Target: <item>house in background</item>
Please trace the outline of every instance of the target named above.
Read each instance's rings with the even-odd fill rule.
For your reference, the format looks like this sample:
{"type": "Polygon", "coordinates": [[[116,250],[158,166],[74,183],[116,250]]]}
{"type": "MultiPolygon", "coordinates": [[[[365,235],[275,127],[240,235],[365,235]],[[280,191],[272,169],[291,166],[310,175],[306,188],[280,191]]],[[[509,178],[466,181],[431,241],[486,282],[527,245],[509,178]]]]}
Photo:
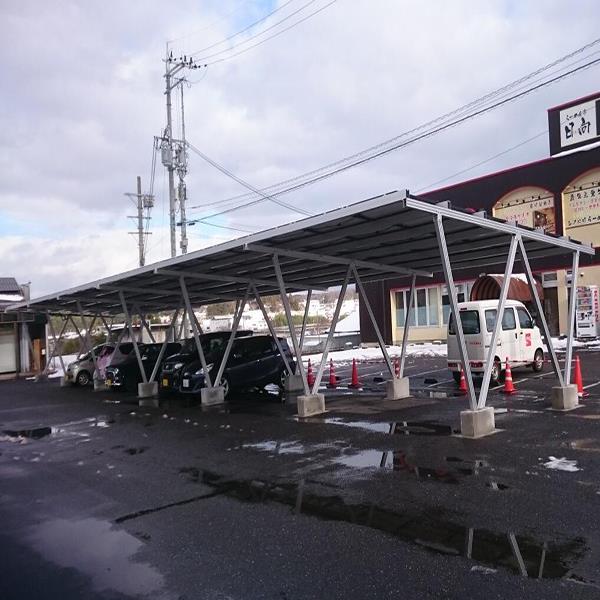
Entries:
{"type": "Polygon", "coordinates": [[[46,336],[45,327],[47,321],[45,316],[32,313],[16,313],[6,312],[7,307],[14,303],[29,299],[30,295],[29,284],[19,285],[13,277],[0,277],[0,377],[14,377],[40,371],[45,365],[46,336]]]}

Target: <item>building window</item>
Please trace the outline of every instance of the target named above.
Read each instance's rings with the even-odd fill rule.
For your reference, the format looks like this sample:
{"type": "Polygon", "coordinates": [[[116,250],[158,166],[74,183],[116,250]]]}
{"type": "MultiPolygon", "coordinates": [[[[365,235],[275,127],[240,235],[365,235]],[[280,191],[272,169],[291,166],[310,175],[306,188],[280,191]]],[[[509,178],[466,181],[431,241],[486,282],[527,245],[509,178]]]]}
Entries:
{"type": "MultiPolygon", "coordinates": [[[[415,292],[415,304],[412,308],[409,314],[409,326],[416,326],[420,327],[435,326],[439,325],[439,289],[435,287],[433,288],[417,288],[415,292]]],[[[406,312],[405,312],[409,299],[410,290],[405,290],[395,293],[396,301],[396,327],[404,327],[406,312]]]]}
{"type": "MultiPolygon", "coordinates": [[[[451,311],[450,302],[448,294],[447,286],[442,286],[442,314],[443,324],[448,324],[449,316],[451,311]]],[[[466,284],[458,284],[455,285],[457,293],[457,300],[460,304],[460,302],[464,302],[468,300],[469,286],[466,284]]]]}

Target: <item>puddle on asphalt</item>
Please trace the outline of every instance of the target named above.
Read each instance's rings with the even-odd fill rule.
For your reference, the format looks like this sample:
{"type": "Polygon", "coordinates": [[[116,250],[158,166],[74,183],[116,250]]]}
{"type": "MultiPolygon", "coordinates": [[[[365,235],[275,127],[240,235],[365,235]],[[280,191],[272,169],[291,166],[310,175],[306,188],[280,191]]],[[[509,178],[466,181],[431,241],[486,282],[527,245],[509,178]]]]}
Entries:
{"type": "Polygon", "coordinates": [[[39,427],[34,429],[22,430],[4,430],[3,433],[8,436],[12,438],[40,439],[49,435],[52,433],[52,429],[49,427],[39,427]]]}
{"type": "Polygon", "coordinates": [[[211,486],[217,494],[228,496],[243,502],[256,503],[274,502],[289,506],[295,514],[303,514],[329,520],[346,522],[378,530],[407,542],[418,545],[432,552],[465,557],[488,567],[506,569],[516,574],[538,578],[560,578],[573,575],[572,571],[587,550],[584,539],[579,538],[550,541],[516,534],[512,532],[495,532],[490,530],[469,528],[453,521],[432,517],[430,513],[410,514],[403,510],[399,511],[369,503],[350,504],[339,496],[324,496],[307,491],[304,479],[297,483],[271,483],[259,480],[229,480],[205,470],[202,474],[202,483],[211,486]]]}
{"type": "MultiPolygon", "coordinates": [[[[468,466],[455,466],[451,468],[416,465],[407,457],[406,453],[400,450],[379,451],[375,450],[362,450],[355,452],[345,452],[340,456],[334,459],[335,463],[348,467],[364,469],[371,469],[375,468],[410,474],[419,480],[440,482],[450,484],[459,484],[464,477],[471,476],[479,476],[482,470],[490,465],[484,460],[467,461],[456,457],[447,457],[447,461],[453,463],[462,463],[468,466]]],[[[503,484],[499,484],[504,490],[508,487],[503,484]]]]}
{"type": "Polygon", "coordinates": [[[109,522],[93,518],[86,518],[78,520],[56,519],[45,522],[32,529],[28,537],[34,548],[47,560],[61,567],[74,569],[90,578],[94,591],[103,592],[109,590],[128,596],[140,596],[162,592],[165,583],[162,575],[148,563],[134,562],[135,555],[144,544],[142,541],[122,530],[117,529],[109,522]]]}
{"type": "Polygon", "coordinates": [[[399,421],[392,424],[393,426],[391,433],[402,435],[425,436],[450,436],[454,433],[459,433],[459,429],[455,432],[450,425],[446,425],[427,421],[399,421]]]}
{"type": "Polygon", "coordinates": [[[579,450],[595,452],[600,452],[600,440],[596,439],[589,438],[583,439],[575,440],[569,443],[570,448],[579,450]]]}
{"type": "MultiPolygon", "coordinates": [[[[357,428],[369,431],[390,434],[393,423],[362,421],[347,421],[337,417],[332,417],[330,418],[316,419],[314,418],[310,420],[313,422],[319,422],[329,424],[340,425],[353,428],[357,428]]],[[[301,419],[296,418],[299,422],[301,419]]]]}
{"type": "Polygon", "coordinates": [[[304,454],[306,450],[305,446],[299,442],[293,441],[283,442],[281,441],[270,440],[262,442],[249,444],[244,444],[240,447],[243,449],[252,449],[265,452],[270,452],[276,454],[304,454]]]}
{"type": "Polygon", "coordinates": [[[337,417],[318,419],[313,418],[310,422],[319,422],[329,424],[340,425],[353,428],[358,428],[374,432],[392,434],[424,436],[449,436],[455,433],[451,426],[428,421],[409,421],[387,422],[353,421],[347,421],[337,417]]]}

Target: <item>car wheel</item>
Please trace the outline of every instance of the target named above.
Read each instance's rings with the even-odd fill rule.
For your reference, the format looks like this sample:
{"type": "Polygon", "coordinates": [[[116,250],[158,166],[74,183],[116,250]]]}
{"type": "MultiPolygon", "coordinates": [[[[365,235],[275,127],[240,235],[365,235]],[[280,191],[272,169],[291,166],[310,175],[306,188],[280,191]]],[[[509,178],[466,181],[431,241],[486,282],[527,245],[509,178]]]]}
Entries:
{"type": "Polygon", "coordinates": [[[284,367],[280,372],[279,374],[278,381],[276,382],[279,388],[283,390],[285,389],[285,384],[288,376],[287,371],[284,367]]]}
{"type": "Polygon", "coordinates": [[[532,364],[532,368],[534,372],[540,372],[543,370],[544,362],[544,355],[542,350],[538,349],[535,353],[534,358],[534,360],[532,364]]]}
{"type": "Polygon", "coordinates": [[[230,390],[230,384],[226,376],[221,379],[220,386],[224,387],[223,388],[224,398],[227,398],[230,390]]]}
{"type": "Polygon", "coordinates": [[[79,372],[76,378],[76,382],[78,386],[84,387],[88,385],[90,383],[91,379],[90,374],[86,371],[84,370],[79,372]]]}
{"type": "Polygon", "coordinates": [[[490,376],[490,382],[494,384],[496,384],[500,381],[501,375],[501,364],[499,360],[495,359],[491,369],[490,376]]]}

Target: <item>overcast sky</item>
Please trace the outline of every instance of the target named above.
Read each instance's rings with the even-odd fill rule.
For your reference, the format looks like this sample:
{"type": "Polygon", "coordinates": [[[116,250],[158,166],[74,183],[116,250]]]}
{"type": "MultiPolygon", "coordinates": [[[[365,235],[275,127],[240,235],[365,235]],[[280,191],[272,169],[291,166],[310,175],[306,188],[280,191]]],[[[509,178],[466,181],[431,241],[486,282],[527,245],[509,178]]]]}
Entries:
{"type": "MultiPolygon", "coordinates": [[[[137,266],[137,247],[127,215],[135,211],[123,192],[134,192],[136,175],[141,175],[145,192],[149,185],[153,138],[165,127],[163,56],[168,39],[176,54],[193,52],[226,38],[285,3],[273,17],[227,42],[234,45],[304,6],[309,0],[276,1],[202,0],[167,3],[157,0],[81,2],[23,0],[1,3],[3,78],[0,118],[0,251],[2,276],[14,276],[21,282],[31,281],[34,297],[137,266]]],[[[466,1],[338,0],[318,15],[236,58],[188,74],[191,84],[184,92],[187,137],[197,148],[258,188],[303,173],[404,132],[523,75],[598,37],[600,6],[597,1],[466,1]]],[[[314,213],[396,189],[424,190],[467,168],[444,184],[549,156],[546,134],[476,168],[469,168],[546,130],[546,108],[598,91],[597,67],[451,130],[281,199],[314,213]]],[[[192,154],[188,179],[189,206],[202,206],[246,191],[192,154]]],[[[266,203],[213,220],[218,225],[254,231],[299,218],[294,212],[266,203]]],[[[156,205],[152,217],[148,262],[169,257],[166,175],[159,164],[155,182],[156,205]]],[[[242,234],[201,224],[190,228],[190,251],[242,234]]],[[[286,25],[324,5],[330,0],[315,0],[286,25]]],[[[188,210],[189,217],[211,214],[215,207],[188,210]]]]}

